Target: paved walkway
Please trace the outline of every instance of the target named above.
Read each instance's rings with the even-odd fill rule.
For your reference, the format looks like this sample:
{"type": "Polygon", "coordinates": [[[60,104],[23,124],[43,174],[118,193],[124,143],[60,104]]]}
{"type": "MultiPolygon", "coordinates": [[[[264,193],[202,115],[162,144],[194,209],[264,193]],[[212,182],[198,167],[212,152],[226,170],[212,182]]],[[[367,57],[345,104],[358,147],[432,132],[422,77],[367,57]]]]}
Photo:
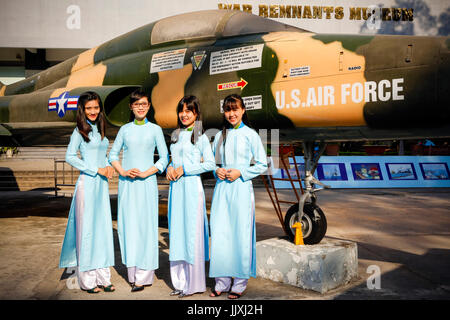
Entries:
{"type": "Polygon", "coordinates": [[[0,162],[0,171],[4,170],[4,171],[8,170],[17,171],[46,171],[44,170],[53,171],[54,169],[54,159],[40,159],[28,160],[14,159],[10,160],[6,159],[2,159],[0,162]]]}
{"type": "MultiPolygon", "coordinates": [[[[450,299],[450,198],[450,189],[368,190],[353,190],[336,189],[319,192],[319,204],[324,211],[328,221],[327,237],[356,241],[358,245],[359,267],[359,278],[345,286],[323,294],[309,291],[259,278],[250,279],[247,291],[240,301],[263,300],[394,299],[450,299]],[[375,266],[381,270],[381,288],[370,290],[367,286],[367,279],[372,275],[370,266],[375,266]]],[[[131,293],[126,278],[126,267],[121,263],[117,234],[116,208],[118,199],[112,196],[116,265],[112,270],[112,280],[117,288],[116,292],[93,295],[74,289],[75,284],[69,273],[57,268],[71,199],[67,197],[52,199],[52,191],[13,192],[0,192],[0,299],[52,299],[86,300],[120,299],[180,300],[169,296],[171,287],[168,263],[168,233],[166,216],[161,216],[159,226],[160,266],[156,273],[154,285],[139,293],[131,293]]],[[[256,206],[256,227],[257,241],[282,236],[283,232],[264,188],[255,188],[256,206]]],[[[160,212],[167,212],[167,187],[161,186],[160,212]]],[[[187,301],[199,300],[210,301],[207,292],[183,299],[187,301]]],[[[207,206],[209,210],[213,188],[206,187],[207,206]]],[[[207,278],[208,292],[213,284],[213,279],[207,278]]],[[[283,196],[288,198],[289,192],[283,191],[283,196]]],[[[223,296],[215,300],[228,300],[223,296]]]]}

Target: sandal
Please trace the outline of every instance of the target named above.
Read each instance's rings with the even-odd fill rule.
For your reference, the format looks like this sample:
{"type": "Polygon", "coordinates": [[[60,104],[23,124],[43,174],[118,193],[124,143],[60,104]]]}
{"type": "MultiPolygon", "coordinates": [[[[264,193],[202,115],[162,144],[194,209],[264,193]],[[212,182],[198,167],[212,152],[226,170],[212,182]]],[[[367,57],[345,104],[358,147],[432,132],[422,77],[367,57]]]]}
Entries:
{"type": "Polygon", "coordinates": [[[216,297],[220,296],[223,292],[218,293],[214,288],[213,290],[212,288],[210,297],[216,297]]]}
{"type": "Polygon", "coordinates": [[[239,299],[240,298],[242,293],[240,294],[234,292],[230,292],[228,296],[228,299],[233,299],[231,300],[235,299],[239,299]],[[231,296],[236,296],[232,298],[231,296]]]}
{"type": "Polygon", "coordinates": [[[183,293],[183,291],[181,290],[175,290],[177,289],[174,290],[168,295],[172,296],[179,295],[183,293]]]}
{"type": "Polygon", "coordinates": [[[145,286],[143,285],[139,285],[133,284],[132,289],[131,287],[131,292],[138,292],[144,290],[145,286]]]}
{"type": "Polygon", "coordinates": [[[97,286],[100,288],[104,290],[104,292],[114,292],[115,290],[115,289],[111,283],[110,285],[105,287],[106,286],[97,286]]]}
{"type": "Polygon", "coordinates": [[[85,291],[89,292],[87,293],[94,294],[99,293],[101,291],[99,287],[98,286],[93,288],[85,291]],[[97,291],[95,290],[98,289],[97,291]]]}

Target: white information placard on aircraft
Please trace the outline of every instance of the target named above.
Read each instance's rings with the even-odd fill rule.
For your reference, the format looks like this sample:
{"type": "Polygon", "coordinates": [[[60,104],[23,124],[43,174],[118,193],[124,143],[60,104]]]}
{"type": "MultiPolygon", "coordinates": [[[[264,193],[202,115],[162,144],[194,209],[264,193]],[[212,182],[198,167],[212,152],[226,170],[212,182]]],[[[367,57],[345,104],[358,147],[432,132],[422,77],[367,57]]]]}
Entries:
{"type": "Polygon", "coordinates": [[[210,64],[210,75],[242,70],[261,67],[262,59],[262,52],[264,44],[240,47],[224,50],[211,53],[210,64]]]}
{"type": "Polygon", "coordinates": [[[246,107],[246,110],[253,110],[262,109],[262,95],[255,95],[257,96],[253,96],[243,97],[244,103],[246,107]]]}
{"type": "Polygon", "coordinates": [[[309,75],[310,73],[310,66],[301,66],[303,67],[290,68],[290,71],[289,76],[292,77],[302,76],[309,75]]]}
{"type": "Polygon", "coordinates": [[[167,51],[155,54],[152,57],[151,65],[150,69],[150,73],[154,73],[163,71],[172,70],[183,68],[183,64],[185,55],[187,48],[182,49],[167,51]]]}
{"type": "MultiPolygon", "coordinates": [[[[245,105],[246,110],[255,110],[262,109],[262,95],[257,95],[253,96],[250,96],[242,97],[245,105]]],[[[220,100],[220,103],[219,108],[221,112],[222,114],[223,112],[222,106],[224,101],[224,100],[220,100]]]]}

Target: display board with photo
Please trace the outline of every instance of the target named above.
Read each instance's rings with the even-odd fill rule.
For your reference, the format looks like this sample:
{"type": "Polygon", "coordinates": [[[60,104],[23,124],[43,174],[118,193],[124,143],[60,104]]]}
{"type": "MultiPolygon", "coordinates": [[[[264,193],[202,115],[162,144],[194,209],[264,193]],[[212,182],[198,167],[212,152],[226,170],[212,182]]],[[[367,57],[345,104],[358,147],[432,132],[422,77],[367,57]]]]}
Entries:
{"type": "Polygon", "coordinates": [[[447,163],[419,163],[422,173],[424,181],[425,180],[448,180],[450,179],[450,175],[447,163]]]}
{"type": "Polygon", "coordinates": [[[353,174],[354,180],[383,180],[379,164],[377,163],[351,163],[352,172],[353,174]]]}
{"type": "MultiPolygon", "coordinates": [[[[450,156],[322,156],[314,173],[315,177],[326,185],[332,188],[408,188],[441,187],[450,188],[450,156]]],[[[288,181],[287,171],[282,169],[281,162],[280,169],[273,178],[283,178],[284,181],[275,181],[276,188],[292,188],[292,182],[288,181]]],[[[303,180],[305,176],[304,158],[301,156],[296,156],[297,166],[303,180]]],[[[293,180],[298,180],[297,171],[294,165],[294,161],[291,157],[289,160],[290,163],[289,172],[293,180]]],[[[295,186],[299,187],[297,181],[294,181],[295,186]]]]}
{"type": "Polygon", "coordinates": [[[413,163],[385,163],[387,172],[390,180],[417,180],[417,177],[415,169],[413,163]]]}
{"type": "MultiPolygon", "coordinates": [[[[293,179],[298,179],[297,175],[297,171],[295,167],[294,163],[290,163],[289,173],[292,180],[293,179]]],[[[305,167],[304,163],[297,163],[297,165],[298,171],[300,175],[300,179],[304,179],[305,177],[305,167]]],[[[285,169],[281,169],[281,178],[284,179],[289,179],[289,175],[287,173],[285,169]]]]}
{"type": "Polygon", "coordinates": [[[348,179],[344,163],[324,163],[322,164],[318,164],[317,170],[318,178],[319,180],[330,181],[347,181],[348,179]]]}

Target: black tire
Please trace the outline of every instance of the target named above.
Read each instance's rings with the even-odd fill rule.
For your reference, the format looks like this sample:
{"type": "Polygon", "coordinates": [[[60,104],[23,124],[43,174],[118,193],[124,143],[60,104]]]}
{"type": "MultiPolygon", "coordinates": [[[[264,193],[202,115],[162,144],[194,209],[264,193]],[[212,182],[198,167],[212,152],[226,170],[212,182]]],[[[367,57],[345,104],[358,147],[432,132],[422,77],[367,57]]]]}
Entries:
{"type": "MultiPolygon", "coordinates": [[[[302,221],[302,225],[303,239],[304,243],[310,245],[319,243],[325,235],[327,228],[327,223],[326,218],[322,210],[317,205],[310,203],[305,203],[304,208],[304,213],[302,221]],[[317,221],[315,216],[314,211],[321,217],[317,221]]],[[[295,229],[291,228],[293,224],[298,221],[299,216],[298,215],[299,207],[297,203],[289,208],[285,216],[284,222],[285,228],[288,232],[289,239],[293,242],[295,237],[295,229]]]]}

